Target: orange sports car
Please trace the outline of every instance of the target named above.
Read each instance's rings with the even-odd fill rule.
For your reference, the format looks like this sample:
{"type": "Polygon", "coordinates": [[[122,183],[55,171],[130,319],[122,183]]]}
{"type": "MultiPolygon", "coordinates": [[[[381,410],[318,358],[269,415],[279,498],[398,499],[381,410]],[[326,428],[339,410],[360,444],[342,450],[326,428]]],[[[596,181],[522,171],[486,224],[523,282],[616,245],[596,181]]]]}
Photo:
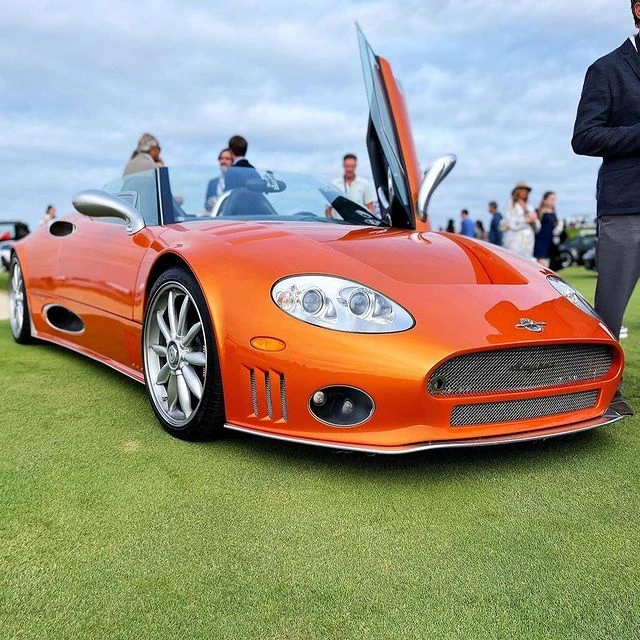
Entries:
{"type": "Polygon", "coordinates": [[[46,339],[97,360],[145,384],[153,411],[164,428],[174,436],[194,440],[216,437],[228,429],[323,446],[380,453],[402,453],[432,448],[494,444],[538,439],[590,429],[621,418],[608,407],[621,379],[624,358],[619,344],[583,297],[550,271],[482,242],[429,230],[428,207],[432,193],[454,165],[454,157],[441,158],[422,176],[419,170],[404,101],[387,60],[377,57],[360,32],[359,39],[370,112],[367,143],[380,209],[375,214],[319,180],[275,171],[230,167],[224,180],[234,188],[219,189],[214,201],[203,202],[210,176],[207,169],[162,168],[121,178],[99,191],[84,191],[73,200],[77,213],[54,221],[14,246],[10,268],[10,328],[17,343],[46,339]]]}

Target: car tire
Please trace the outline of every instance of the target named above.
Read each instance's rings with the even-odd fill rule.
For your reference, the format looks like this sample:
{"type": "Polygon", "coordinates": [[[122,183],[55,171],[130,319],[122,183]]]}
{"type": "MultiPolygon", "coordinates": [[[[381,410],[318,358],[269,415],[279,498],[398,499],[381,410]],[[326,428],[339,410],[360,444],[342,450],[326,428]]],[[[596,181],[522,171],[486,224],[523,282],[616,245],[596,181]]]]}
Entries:
{"type": "Polygon", "coordinates": [[[142,344],[145,384],[152,408],[164,429],[173,436],[184,440],[197,441],[214,439],[221,434],[225,420],[223,391],[219,360],[213,327],[206,301],[196,280],[185,268],[171,268],[162,274],[152,287],[145,311],[142,335],[142,344]]]}
{"type": "Polygon", "coordinates": [[[561,251],[559,255],[560,265],[561,263],[562,268],[566,268],[571,266],[574,262],[574,258],[570,251],[561,251]]]}
{"type": "Polygon", "coordinates": [[[16,255],[13,255],[10,262],[9,269],[9,291],[8,295],[9,305],[9,322],[12,335],[15,341],[19,344],[28,344],[34,342],[31,332],[30,316],[26,291],[26,287],[20,263],[16,255]]]}

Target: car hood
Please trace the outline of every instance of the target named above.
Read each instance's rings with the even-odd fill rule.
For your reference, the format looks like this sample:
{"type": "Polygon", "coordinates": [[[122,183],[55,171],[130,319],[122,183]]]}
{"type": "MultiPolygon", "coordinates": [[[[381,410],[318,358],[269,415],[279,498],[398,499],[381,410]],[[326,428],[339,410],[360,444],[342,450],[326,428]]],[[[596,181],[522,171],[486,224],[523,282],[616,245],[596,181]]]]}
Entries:
{"type": "MultiPolygon", "coordinates": [[[[547,283],[546,276],[553,273],[532,261],[527,261],[496,247],[457,235],[431,232],[423,233],[385,228],[367,228],[317,223],[260,223],[215,221],[173,225],[164,232],[161,239],[166,250],[180,253],[192,267],[208,296],[256,300],[257,305],[268,301],[262,312],[273,309],[270,293],[274,284],[283,277],[305,274],[333,275],[361,283],[379,291],[399,303],[414,316],[417,331],[436,337],[443,350],[471,349],[489,345],[520,343],[524,340],[544,341],[610,339],[596,319],[580,311],[547,283]],[[522,319],[546,323],[545,331],[537,335],[519,327],[522,319]]],[[[305,325],[277,314],[280,328],[285,322],[294,332],[305,325]]]]}
{"type": "Polygon", "coordinates": [[[225,247],[232,248],[236,258],[260,265],[268,271],[270,265],[284,267],[288,273],[322,273],[355,277],[350,272],[354,269],[359,272],[366,271],[376,280],[381,277],[405,284],[428,285],[499,284],[527,284],[526,272],[540,273],[539,266],[488,245],[456,235],[443,233],[423,233],[389,228],[349,227],[338,224],[221,222],[193,223],[189,225],[172,225],[172,233],[163,235],[169,240],[178,231],[189,234],[188,242],[180,241],[180,246],[200,244],[205,236],[215,236],[225,247]]]}

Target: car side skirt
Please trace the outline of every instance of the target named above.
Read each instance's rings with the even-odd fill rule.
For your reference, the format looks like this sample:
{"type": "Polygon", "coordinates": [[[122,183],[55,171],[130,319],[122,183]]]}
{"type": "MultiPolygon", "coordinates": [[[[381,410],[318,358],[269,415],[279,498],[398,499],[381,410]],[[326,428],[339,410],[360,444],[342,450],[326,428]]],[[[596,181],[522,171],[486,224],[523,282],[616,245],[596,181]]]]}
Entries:
{"type": "Polygon", "coordinates": [[[612,424],[624,418],[610,408],[605,414],[593,419],[573,424],[527,432],[480,438],[428,442],[388,447],[341,443],[308,438],[291,437],[249,428],[227,423],[223,427],[230,430],[286,442],[316,446],[326,448],[374,454],[391,455],[401,455],[439,449],[474,447],[513,444],[540,440],[583,432],[612,424]]]}

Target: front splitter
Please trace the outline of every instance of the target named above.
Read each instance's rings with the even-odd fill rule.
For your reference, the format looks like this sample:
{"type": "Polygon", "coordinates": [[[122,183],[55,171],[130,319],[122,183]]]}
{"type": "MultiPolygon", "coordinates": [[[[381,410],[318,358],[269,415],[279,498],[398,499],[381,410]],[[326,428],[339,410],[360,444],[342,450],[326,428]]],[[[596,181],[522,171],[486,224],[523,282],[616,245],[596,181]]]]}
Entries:
{"type": "Polygon", "coordinates": [[[309,438],[294,437],[253,429],[231,424],[224,424],[225,429],[276,440],[319,447],[372,454],[393,455],[400,455],[432,450],[441,449],[504,445],[541,440],[588,431],[615,423],[625,417],[610,409],[601,416],[590,420],[563,426],[505,435],[480,438],[425,442],[391,447],[336,442],[309,438]]]}

